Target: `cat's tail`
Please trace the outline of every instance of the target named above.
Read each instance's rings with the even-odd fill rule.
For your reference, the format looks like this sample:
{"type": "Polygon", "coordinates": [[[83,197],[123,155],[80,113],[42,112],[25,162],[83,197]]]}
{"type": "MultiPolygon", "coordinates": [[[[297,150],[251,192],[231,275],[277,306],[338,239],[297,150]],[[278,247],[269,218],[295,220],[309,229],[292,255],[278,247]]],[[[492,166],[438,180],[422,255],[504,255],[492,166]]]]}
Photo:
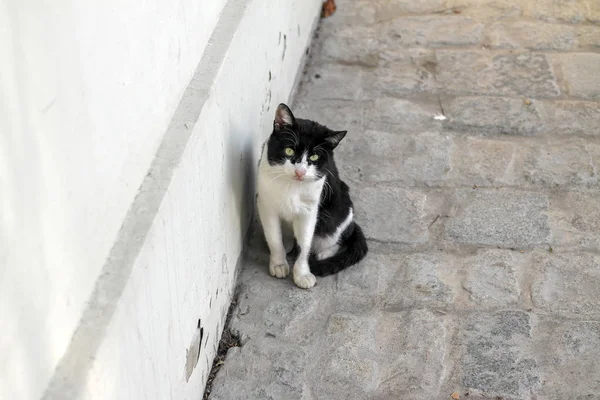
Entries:
{"type": "Polygon", "coordinates": [[[315,275],[320,276],[325,276],[334,274],[361,261],[366,256],[368,249],[366,239],[359,225],[353,222],[352,232],[342,244],[342,250],[331,257],[323,260],[318,260],[313,256],[310,257],[309,263],[311,272],[315,275]]]}

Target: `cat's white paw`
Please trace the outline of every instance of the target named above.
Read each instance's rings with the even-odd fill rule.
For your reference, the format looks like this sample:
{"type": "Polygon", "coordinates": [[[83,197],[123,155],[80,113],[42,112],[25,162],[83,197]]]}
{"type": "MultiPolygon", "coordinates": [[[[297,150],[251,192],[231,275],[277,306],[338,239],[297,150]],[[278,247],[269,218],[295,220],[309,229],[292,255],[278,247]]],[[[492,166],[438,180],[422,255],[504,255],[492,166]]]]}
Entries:
{"type": "Polygon", "coordinates": [[[286,262],[285,264],[271,265],[270,266],[270,274],[275,277],[280,278],[285,278],[289,275],[290,269],[289,265],[286,262]]]}
{"type": "Polygon", "coordinates": [[[294,275],[294,281],[297,286],[301,288],[308,289],[314,286],[316,282],[316,278],[315,277],[312,273],[307,273],[309,274],[301,275],[294,275]]]}

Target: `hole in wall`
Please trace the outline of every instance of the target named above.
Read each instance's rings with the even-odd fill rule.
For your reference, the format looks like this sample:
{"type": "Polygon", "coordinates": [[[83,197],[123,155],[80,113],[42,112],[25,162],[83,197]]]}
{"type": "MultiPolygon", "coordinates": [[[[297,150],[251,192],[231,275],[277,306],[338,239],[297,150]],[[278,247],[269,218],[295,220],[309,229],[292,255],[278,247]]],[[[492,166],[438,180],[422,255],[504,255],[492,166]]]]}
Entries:
{"type": "Polygon", "coordinates": [[[285,58],[285,57],[287,46],[287,36],[285,33],[283,36],[283,47],[282,58],[282,62],[285,58]]]}
{"type": "Polygon", "coordinates": [[[190,345],[186,351],[186,359],[185,372],[186,382],[188,382],[196,366],[197,366],[201,351],[203,335],[204,335],[204,329],[202,326],[201,319],[198,319],[197,326],[191,341],[190,345]]]}

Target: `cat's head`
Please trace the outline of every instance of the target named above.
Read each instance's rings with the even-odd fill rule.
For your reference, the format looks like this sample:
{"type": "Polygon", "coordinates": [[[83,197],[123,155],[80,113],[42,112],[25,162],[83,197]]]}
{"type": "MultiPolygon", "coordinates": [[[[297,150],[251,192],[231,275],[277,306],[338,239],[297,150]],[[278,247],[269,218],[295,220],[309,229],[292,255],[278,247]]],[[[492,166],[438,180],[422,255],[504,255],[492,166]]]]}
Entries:
{"type": "Polygon", "coordinates": [[[333,131],[328,128],[310,120],[296,119],[286,104],[280,104],[277,108],[274,121],[273,130],[267,145],[267,155],[268,161],[274,173],[281,175],[282,179],[288,178],[292,180],[309,182],[321,179],[327,172],[329,161],[333,159],[333,151],[346,134],[346,131],[333,131]]]}

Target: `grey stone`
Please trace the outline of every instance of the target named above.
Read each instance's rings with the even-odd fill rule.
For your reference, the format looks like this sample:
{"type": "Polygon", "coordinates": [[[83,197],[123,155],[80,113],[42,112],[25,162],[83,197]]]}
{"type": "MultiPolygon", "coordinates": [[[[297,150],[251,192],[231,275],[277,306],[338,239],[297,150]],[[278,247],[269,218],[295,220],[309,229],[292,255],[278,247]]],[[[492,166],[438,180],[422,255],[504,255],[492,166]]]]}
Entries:
{"type": "Polygon", "coordinates": [[[548,207],[548,198],[542,194],[523,192],[509,192],[494,190],[472,190],[457,192],[457,204],[463,205],[456,205],[446,226],[446,232],[449,238],[460,243],[483,245],[492,245],[506,247],[525,247],[548,242],[550,235],[550,230],[547,213],[548,207]]]}
{"type": "Polygon", "coordinates": [[[355,137],[360,136],[365,127],[366,111],[371,103],[363,101],[345,101],[335,100],[313,101],[304,101],[300,99],[293,104],[293,111],[296,118],[309,119],[317,122],[334,130],[347,130],[348,134],[341,143],[339,149],[336,153],[344,153],[347,144],[351,142],[355,137]]]}
{"type": "Polygon", "coordinates": [[[417,245],[427,242],[429,236],[427,223],[424,219],[425,213],[426,196],[418,191],[409,191],[394,187],[368,187],[354,190],[354,199],[357,221],[364,226],[365,235],[369,238],[381,241],[396,242],[412,245],[417,245]]]}
{"type": "Polygon", "coordinates": [[[510,96],[524,96],[534,98],[551,98],[560,95],[554,72],[545,55],[533,53],[506,53],[494,55],[487,52],[479,51],[444,50],[437,50],[437,70],[436,79],[438,91],[459,94],[486,94],[510,96]]]}
{"type": "Polygon", "coordinates": [[[600,388],[600,378],[597,373],[600,356],[600,321],[569,321],[543,318],[534,329],[535,349],[540,365],[544,370],[545,380],[539,391],[539,398],[552,400],[573,399],[598,399],[600,388]]]}
{"type": "Polygon", "coordinates": [[[376,10],[376,19],[380,21],[394,19],[403,15],[415,13],[429,13],[441,11],[446,8],[445,1],[441,0],[414,1],[410,0],[388,0],[384,1],[370,2],[370,7],[374,7],[376,10]]]}
{"type": "Polygon", "coordinates": [[[210,398],[214,400],[262,400],[268,398],[278,399],[291,398],[301,398],[305,392],[302,378],[305,374],[308,361],[307,354],[297,346],[284,345],[269,337],[265,337],[247,343],[241,348],[233,348],[229,350],[226,360],[215,380],[210,398]]]}
{"type": "Polygon", "coordinates": [[[447,351],[446,344],[447,332],[442,318],[427,310],[416,310],[400,313],[383,313],[375,330],[376,341],[379,351],[380,367],[377,394],[371,398],[381,399],[410,398],[421,399],[438,398],[441,382],[443,378],[447,351]]]}
{"type": "Polygon", "coordinates": [[[454,295],[451,287],[444,282],[444,273],[452,268],[447,261],[438,256],[426,254],[413,254],[405,257],[400,264],[395,276],[389,280],[388,286],[383,305],[385,310],[399,310],[411,307],[445,307],[452,304],[454,295]],[[403,287],[402,291],[397,289],[403,287]]]}
{"type": "Polygon", "coordinates": [[[393,133],[420,133],[426,131],[439,131],[442,126],[442,122],[434,118],[441,112],[437,98],[432,98],[421,100],[415,99],[411,100],[388,97],[377,98],[370,102],[370,106],[366,107],[365,118],[366,119],[365,128],[378,131],[383,131],[393,133]]]}
{"type": "Polygon", "coordinates": [[[375,351],[375,346],[373,332],[374,332],[376,319],[372,316],[361,316],[345,313],[337,313],[330,316],[326,329],[327,341],[339,346],[351,349],[365,349],[371,351],[375,351]]]}
{"type": "Polygon", "coordinates": [[[298,94],[300,98],[305,97],[310,93],[311,100],[358,100],[362,97],[363,91],[363,79],[364,69],[359,66],[325,63],[314,66],[308,70],[309,74],[306,75],[298,94]]]}
{"type": "Polygon", "coordinates": [[[379,61],[378,31],[372,27],[367,27],[354,26],[346,28],[341,28],[323,38],[322,45],[321,56],[326,59],[331,59],[346,64],[358,65],[368,67],[374,67],[378,65],[379,61]]]}
{"type": "Polygon", "coordinates": [[[448,45],[474,45],[480,43],[483,37],[483,24],[472,18],[454,15],[448,16],[437,16],[415,16],[399,18],[394,19],[386,23],[381,27],[383,40],[388,46],[425,47],[440,47],[448,45]]]}
{"type": "Polygon", "coordinates": [[[462,382],[465,387],[479,390],[487,395],[507,396],[519,398],[536,389],[540,384],[540,375],[538,363],[528,352],[528,346],[531,341],[531,329],[530,318],[527,313],[519,311],[502,311],[491,314],[476,313],[467,318],[461,340],[464,350],[464,355],[462,359],[462,382]]]}
{"type": "Polygon", "coordinates": [[[583,101],[557,101],[555,102],[546,102],[543,107],[548,111],[549,118],[549,122],[546,127],[550,132],[559,135],[575,135],[600,136],[600,103],[583,101]]]}
{"type": "Polygon", "coordinates": [[[378,67],[369,72],[365,78],[365,82],[369,89],[369,97],[374,99],[384,95],[390,97],[398,96],[429,91],[433,91],[436,86],[434,73],[436,68],[435,55],[433,51],[428,49],[402,49],[398,50],[390,49],[379,53],[380,61],[378,67]]]}
{"type": "MultiPolygon", "coordinates": [[[[314,334],[314,327],[324,327],[327,321],[330,303],[326,301],[317,301],[313,294],[320,293],[321,297],[329,299],[335,288],[335,283],[333,279],[321,279],[312,293],[297,289],[290,276],[287,280],[276,279],[271,277],[268,271],[268,256],[264,260],[248,262],[239,277],[238,304],[232,317],[230,328],[239,335],[243,344],[253,338],[261,337],[267,334],[296,341],[298,343],[303,343],[311,340],[314,334]],[[269,293],[268,297],[260,296],[265,293],[269,293]],[[314,313],[318,309],[320,313],[314,313]]],[[[256,248],[250,250],[251,256],[253,252],[269,253],[266,248],[256,248]]]]}
{"type": "Polygon", "coordinates": [[[600,210],[600,193],[596,190],[589,192],[579,192],[573,191],[565,193],[558,193],[553,196],[552,202],[553,208],[552,212],[553,226],[553,242],[559,245],[574,248],[580,248],[594,250],[600,248],[600,210]]]}
{"type": "Polygon", "coordinates": [[[448,0],[446,3],[451,12],[459,12],[461,15],[473,17],[480,21],[491,23],[498,20],[517,18],[521,16],[523,12],[523,2],[519,0],[493,0],[489,1],[473,0],[448,0]]]}
{"type": "Polygon", "coordinates": [[[525,178],[532,183],[553,187],[572,184],[587,185],[594,185],[598,183],[597,169],[600,158],[600,147],[591,147],[585,141],[573,140],[566,141],[562,140],[551,144],[532,145],[525,160],[523,171],[525,178]]]}
{"type": "Polygon", "coordinates": [[[337,311],[362,312],[373,310],[381,301],[381,297],[387,286],[388,276],[396,270],[396,266],[400,264],[396,259],[392,259],[371,253],[360,264],[347,269],[336,275],[336,301],[334,307],[337,311]],[[371,294],[365,297],[365,293],[371,294]]]}
{"type": "Polygon", "coordinates": [[[448,113],[448,120],[445,125],[451,129],[485,135],[490,134],[502,134],[531,136],[539,132],[544,126],[546,113],[541,102],[532,101],[527,105],[523,99],[515,98],[489,97],[459,97],[452,100],[446,108],[448,113]]]}
{"type": "Polygon", "coordinates": [[[405,182],[409,184],[423,184],[432,185],[437,184],[447,179],[447,175],[451,168],[450,161],[450,153],[453,147],[452,142],[447,135],[436,133],[425,133],[418,135],[400,135],[382,132],[367,131],[353,142],[354,150],[347,153],[342,157],[348,161],[343,164],[349,166],[345,171],[346,175],[352,179],[370,182],[405,182]]]}
{"type": "Polygon", "coordinates": [[[540,0],[535,2],[522,2],[525,4],[524,11],[524,16],[538,19],[550,22],[560,22],[579,23],[587,21],[594,22],[600,21],[600,6],[596,0],[572,0],[567,2],[555,0],[540,0]]]}
{"type": "Polygon", "coordinates": [[[318,362],[319,368],[312,370],[307,385],[314,399],[344,399],[359,400],[368,398],[368,393],[374,387],[378,370],[376,361],[367,358],[362,355],[355,354],[352,350],[346,348],[344,349],[332,349],[320,352],[321,356],[318,362]]]}
{"type": "Polygon", "coordinates": [[[464,185],[481,187],[492,186],[512,185],[516,182],[515,172],[520,151],[520,147],[515,143],[508,141],[495,140],[490,138],[467,137],[462,139],[454,139],[455,144],[452,156],[452,170],[450,174],[452,180],[464,185]]]}
{"type": "Polygon", "coordinates": [[[536,254],[535,263],[540,271],[533,284],[531,290],[533,304],[537,307],[554,314],[584,318],[600,318],[600,276],[600,259],[598,255],[589,253],[549,254],[536,254]]]}
{"type": "Polygon", "coordinates": [[[476,304],[485,307],[504,307],[517,304],[519,301],[520,294],[514,266],[516,262],[510,251],[492,250],[483,250],[477,256],[468,266],[466,278],[463,285],[464,289],[468,291],[470,300],[476,304]]]}
{"type": "Polygon", "coordinates": [[[523,48],[535,50],[571,50],[578,47],[578,34],[575,27],[565,25],[553,24],[535,21],[524,21],[499,21],[491,26],[488,33],[488,39],[491,46],[495,48],[500,48],[519,49],[523,48]]]}
{"type": "Polygon", "coordinates": [[[600,73],[600,54],[594,53],[575,53],[562,56],[560,56],[563,73],[568,86],[568,93],[572,96],[588,99],[600,99],[600,81],[598,77],[600,73]]]}
{"type": "Polygon", "coordinates": [[[577,36],[578,48],[583,50],[587,49],[596,50],[600,47],[600,26],[592,25],[584,25],[578,27],[577,32],[577,36]]]}

